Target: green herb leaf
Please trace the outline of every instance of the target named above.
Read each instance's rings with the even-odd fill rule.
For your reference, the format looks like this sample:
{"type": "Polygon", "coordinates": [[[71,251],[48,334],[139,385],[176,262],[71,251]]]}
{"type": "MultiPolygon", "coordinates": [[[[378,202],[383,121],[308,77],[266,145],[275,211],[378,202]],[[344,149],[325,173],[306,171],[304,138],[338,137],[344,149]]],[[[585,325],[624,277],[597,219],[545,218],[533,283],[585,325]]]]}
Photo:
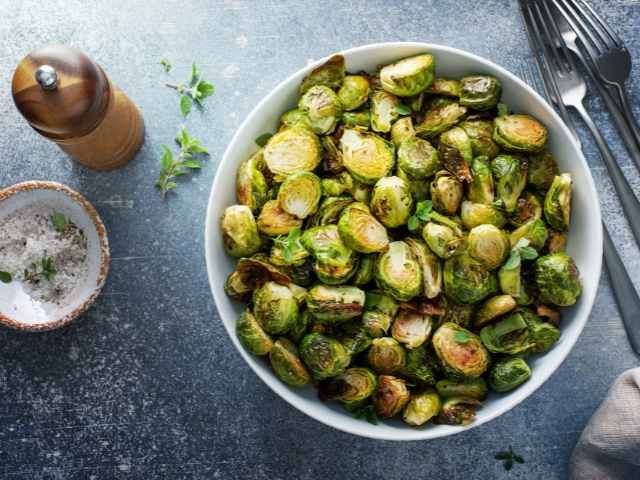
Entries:
{"type": "Polygon", "coordinates": [[[193,146],[189,148],[189,151],[194,152],[200,152],[209,155],[209,152],[206,150],[200,147],[196,146],[193,146]]]}
{"type": "Polygon", "coordinates": [[[495,459],[499,460],[503,460],[507,459],[507,458],[506,454],[500,454],[495,456],[495,459]]]}
{"type": "Polygon", "coordinates": [[[24,278],[27,279],[28,275],[28,269],[24,269],[24,278]]]}
{"type": "Polygon", "coordinates": [[[57,273],[57,271],[52,269],[47,269],[47,273],[50,275],[56,275],[57,273]]]}
{"type": "Polygon", "coordinates": [[[188,96],[184,95],[181,96],[180,105],[181,111],[184,117],[185,116],[187,115],[191,109],[192,105],[191,101],[188,96]]]}
{"type": "Polygon", "coordinates": [[[366,415],[367,412],[366,409],[361,408],[361,409],[358,410],[355,415],[355,419],[357,420],[361,418],[366,415]]]}
{"type": "Polygon", "coordinates": [[[498,116],[501,116],[506,114],[508,110],[506,105],[502,103],[498,103],[497,107],[498,109],[498,116]]]}
{"type": "Polygon", "coordinates": [[[3,271],[0,271],[0,282],[7,284],[11,282],[12,278],[11,274],[7,272],[3,271]]]}
{"type": "Polygon", "coordinates": [[[371,114],[370,109],[366,109],[368,110],[365,110],[365,113],[367,117],[369,120],[370,122],[371,120],[371,114]]]}
{"type": "Polygon", "coordinates": [[[200,168],[202,167],[201,163],[194,160],[185,160],[179,163],[178,166],[180,166],[192,168],[200,168]]]}
{"type": "Polygon", "coordinates": [[[368,423],[375,425],[377,425],[378,424],[376,412],[372,409],[366,414],[366,419],[368,423]]]}
{"type": "Polygon", "coordinates": [[[261,147],[264,147],[267,143],[268,141],[273,135],[269,133],[266,133],[256,138],[255,142],[261,147]]]}
{"type": "Polygon", "coordinates": [[[457,332],[453,337],[455,341],[462,343],[467,343],[469,340],[469,335],[465,332],[457,332]]]}
{"type": "Polygon", "coordinates": [[[200,152],[210,154],[206,150],[198,146],[200,142],[196,139],[189,136],[181,125],[180,135],[174,138],[181,146],[181,150],[177,159],[173,162],[173,156],[170,149],[165,145],[161,145],[165,153],[162,159],[162,166],[164,170],[159,172],[160,182],[154,182],[161,187],[163,200],[167,191],[174,188],[178,188],[176,184],[168,181],[171,177],[185,174],[190,172],[190,170],[178,170],[179,167],[192,168],[201,168],[202,164],[197,161],[187,159],[192,156],[187,152],[200,152]]]}
{"type": "Polygon", "coordinates": [[[423,202],[418,203],[416,210],[416,216],[421,219],[425,221],[430,221],[431,217],[430,218],[430,213],[432,210],[433,204],[431,200],[426,200],[423,202]]]}
{"type": "Polygon", "coordinates": [[[364,307],[373,307],[382,301],[383,296],[373,293],[369,292],[365,292],[365,300],[364,307]]]}
{"type": "Polygon", "coordinates": [[[213,94],[214,93],[214,89],[213,85],[205,83],[198,85],[197,89],[201,94],[202,97],[207,97],[213,94]]]}
{"type": "Polygon", "coordinates": [[[293,258],[293,253],[291,247],[288,245],[287,245],[284,250],[284,259],[286,262],[290,262],[293,258]]]}
{"type": "Polygon", "coordinates": [[[169,72],[171,68],[171,65],[168,59],[162,59],[158,61],[157,60],[156,64],[163,64],[165,67],[164,71],[167,72],[169,72]]]}
{"type": "MultiPolygon", "coordinates": [[[[161,167],[163,168],[164,172],[170,172],[170,171],[173,166],[173,162],[172,155],[170,151],[166,151],[163,155],[161,159],[161,167]]],[[[161,146],[165,148],[167,147],[163,145],[162,145],[161,146]]],[[[161,180],[163,180],[162,177],[161,180]]]]}
{"type": "Polygon", "coordinates": [[[409,115],[412,113],[412,109],[408,106],[402,105],[397,105],[395,108],[396,111],[401,115],[409,115]]]}
{"type": "Polygon", "coordinates": [[[300,229],[297,227],[296,227],[290,231],[288,237],[288,238],[290,241],[294,241],[298,239],[300,236],[300,229]]]}
{"type": "Polygon", "coordinates": [[[512,457],[516,460],[515,461],[521,464],[525,462],[523,458],[516,455],[513,456],[515,457],[512,457]]]}
{"type": "Polygon", "coordinates": [[[168,182],[166,185],[166,189],[172,189],[177,188],[177,184],[176,184],[172,182],[168,182]]]}
{"type": "Polygon", "coordinates": [[[522,249],[520,253],[522,258],[529,260],[536,258],[538,255],[536,251],[532,248],[530,247],[526,247],[522,249]]]}
{"type": "Polygon", "coordinates": [[[530,243],[528,239],[523,237],[517,242],[514,248],[518,249],[521,248],[527,247],[529,244],[530,243]]]}
{"type": "Polygon", "coordinates": [[[63,231],[65,227],[66,221],[64,215],[60,213],[56,213],[54,210],[54,214],[51,220],[53,224],[59,231],[63,231]]]}
{"type": "Polygon", "coordinates": [[[160,170],[159,173],[160,182],[155,182],[161,184],[166,181],[166,176],[162,170],[160,170]]]}
{"type": "Polygon", "coordinates": [[[505,469],[508,471],[512,468],[513,464],[512,460],[510,458],[505,464],[505,469]]]}
{"type": "Polygon", "coordinates": [[[362,408],[362,406],[361,405],[353,404],[345,404],[345,407],[348,412],[352,414],[358,413],[356,412],[362,408]]]}
{"type": "Polygon", "coordinates": [[[515,250],[512,250],[510,256],[509,260],[507,261],[505,265],[505,269],[510,270],[517,268],[520,264],[521,259],[519,251],[515,250]]]}
{"type": "Polygon", "coordinates": [[[418,228],[420,222],[419,221],[418,217],[414,216],[412,216],[409,218],[408,225],[409,230],[414,230],[417,228],[418,228]]]}

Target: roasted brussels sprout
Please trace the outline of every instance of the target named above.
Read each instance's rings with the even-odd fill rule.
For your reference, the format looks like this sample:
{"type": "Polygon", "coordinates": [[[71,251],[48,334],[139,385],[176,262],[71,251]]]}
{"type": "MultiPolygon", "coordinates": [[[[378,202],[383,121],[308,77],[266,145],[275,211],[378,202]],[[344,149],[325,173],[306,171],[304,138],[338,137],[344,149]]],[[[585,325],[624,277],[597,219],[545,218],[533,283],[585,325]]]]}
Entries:
{"type": "Polygon", "coordinates": [[[426,91],[419,94],[409,97],[404,97],[402,100],[405,105],[411,108],[412,112],[420,112],[423,108],[424,103],[426,95],[426,91]]]}
{"type": "Polygon", "coordinates": [[[510,215],[510,224],[517,228],[521,227],[530,222],[538,220],[542,217],[542,204],[534,194],[525,190],[518,199],[514,210],[510,215]]]}
{"type": "Polygon", "coordinates": [[[249,207],[242,205],[236,205],[225,208],[225,213],[221,221],[222,225],[222,238],[225,249],[230,255],[240,258],[245,257],[249,257],[258,252],[264,249],[264,242],[261,237],[253,215],[249,207]]]}
{"type": "Polygon", "coordinates": [[[470,166],[470,171],[472,178],[472,182],[468,184],[467,198],[472,202],[482,204],[490,204],[494,202],[495,198],[494,194],[493,179],[490,166],[488,161],[490,157],[484,156],[475,157],[470,166]]]}
{"type": "Polygon", "coordinates": [[[568,233],[567,231],[561,231],[549,228],[548,233],[547,241],[541,252],[541,254],[545,255],[557,253],[564,253],[566,245],[568,233]]]}
{"type": "Polygon", "coordinates": [[[415,130],[417,135],[422,138],[428,140],[436,137],[450,128],[457,123],[466,112],[466,108],[454,102],[454,103],[437,106],[427,111],[421,121],[414,125],[415,130]]]}
{"type": "Polygon", "coordinates": [[[412,393],[409,402],[403,412],[403,418],[409,425],[416,426],[421,425],[438,414],[442,406],[442,402],[437,392],[433,389],[427,389],[420,392],[412,393]]]}
{"type": "Polygon", "coordinates": [[[369,98],[371,83],[369,79],[366,75],[347,75],[344,79],[340,88],[337,93],[339,99],[343,110],[348,111],[355,110],[363,105],[369,98]]]}
{"type": "Polygon", "coordinates": [[[394,145],[396,151],[398,151],[402,142],[407,139],[415,136],[415,131],[413,127],[412,118],[410,117],[402,117],[395,122],[392,126],[390,136],[391,141],[394,145]]]}
{"type": "Polygon", "coordinates": [[[409,247],[413,259],[417,261],[422,271],[423,285],[423,294],[429,298],[436,298],[441,291],[442,287],[442,262],[438,256],[421,240],[413,238],[408,238],[404,241],[409,247]]]}
{"type": "Polygon", "coordinates": [[[434,80],[435,66],[435,60],[433,56],[428,54],[422,54],[395,62],[385,67],[380,70],[380,79],[384,90],[400,97],[410,97],[419,94],[428,88],[434,80]]]}
{"type": "Polygon", "coordinates": [[[228,277],[224,284],[224,288],[225,292],[232,300],[239,301],[248,301],[250,296],[249,293],[253,292],[253,288],[243,283],[241,275],[236,271],[228,277]]]}
{"type": "Polygon", "coordinates": [[[371,290],[370,292],[375,294],[381,297],[381,300],[372,308],[393,318],[398,311],[399,307],[398,301],[379,290],[371,290]]]}
{"type": "Polygon", "coordinates": [[[373,394],[377,385],[377,377],[370,369],[363,367],[352,367],[339,374],[320,383],[318,390],[318,396],[321,401],[337,400],[351,404],[358,404],[362,402],[373,394]]]}
{"type": "Polygon", "coordinates": [[[304,336],[309,332],[308,330],[309,326],[314,320],[309,310],[304,306],[300,306],[299,311],[298,320],[295,327],[288,331],[284,336],[298,345],[304,336]]]}
{"type": "Polygon", "coordinates": [[[559,330],[549,323],[544,322],[535,314],[526,308],[518,307],[513,313],[519,313],[523,318],[530,333],[529,340],[532,346],[531,351],[535,353],[543,353],[547,351],[559,340],[561,333],[559,330]]]}
{"type": "Polygon", "coordinates": [[[279,131],[283,128],[288,125],[295,125],[302,124],[308,126],[308,120],[306,114],[297,108],[295,109],[289,110],[282,115],[279,120],[277,126],[277,131],[279,131]]]}
{"type": "Polygon", "coordinates": [[[415,137],[411,137],[402,142],[398,151],[398,167],[412,178],[418,180],[424,180],[434,176],[442,167],[437,150],[428,141],[415,137]]]}
{"type": "Polygon", "coordinates": [[[489,271],[499,268],[506,260],[509,255],[511,248],[508,235],[503,231],[494,226],[495,225],[482,225],[474,228],[470,231],[468,239],[468,251],[469,255],[482,264],[489,271]]]}
{"type": "Polygon", "coordinates": [[[534,346],[530,338],[530,333],[526,323],[521,313],[515,310],[512,314],[494,324],[486,325],[481,331],[480,336],[485,345],[491,352],[509,354],[520,354],[530,349],[534,346]]]}
{"type": "Polygon", "coordinates": [[[357,254],[353,253],[344,266],[337,266],[318,261],[314,262],[313,267],[315,273],[317,277],[322,283],[330,285],[339,285],[347,283],[356,273],[360,264],[360,260],[357,254]]]}
{"type": "Polygon", "coordinates": [[[531,370],[522,358],[518,357],[506,356],[494,363],[488,375],[488,382],[493,389],[500,393],[510,391],[518,386],[531,376],[531,370]]]}
{"type": "Polygon", "coordinates": [[[505,209],[491,205],[469,202],[471,201],[464,201],[461,206],[461,219],[465,229],[469,230],[482,225],[492,225],[500,229],[504,227],[508,221],[508,215],[505,209]]]}
{"type": "Polygon", "coordinates": [[[328,286],[330,285],[317,284],[310,289],[306,297],[307,306],[315,318],[326,325],[336,325],[345,321],[362,313],[365,300],[365,293],[357,287],[344,285],[328,286]]]}
{"type": "Polygon", "coordinates": [[[459,123],[458,127],[463,128],[469,137],[471,142],[472,151],[474,158],[480,156],[486,156],[490,160],[494,158],[499,154],[500,148],[492,139],[493,125],[490,120],[479,118],[470,118],[459,123]]]}
{"type": "Polygon", "coordinates": [[[472,179],[468,164],[471,163],[473,157],[470,140],[464,129],[458,127],[454,127],[443,133],[440,137],[439,152],[440,160],[446,169],[452,173],[461,182],[465,182],[472,183],[472,179]]]}
{"type": "Polygon", "coordinates": [[[363,133],[353,129],[346,128],[340,140],[340,147],[344,156],[344,165],[355,180],[368,185],[374,185],[382,178],[388,175],[394,166],[395,162],[395,151],[393,144],[372,133],[363,133]]]}
{"type": "Polygon", "coordinates": [[[360,253],[370,253],[387,251],[389,247],[389,242],[386,229],[369,211],[368,207],[360,203],[356,202],[345,209],[338,223],[338,227],[339,233],[342,239],[348,247],[360,253]]]}
{"type": "Polygon", "coordinates": [[[338,174],[324,177],[321,182],[322,188],[322,194],[326,196],[339,196],[346,192],[351,191],[353,187],[353,178],[345,171],[338,174]]]}
{"type": "Polygon", "coordinates": [[[313,263],[314,261],[312,257],[307,257],[302,265],[297,265],[277,266],[278,270],[287,276],[294,284],[304,287],[309,287],[315,280],[315,275],[313,271],[313,263]]]}
{"type": "Polygon", "coordinates": [[[440,296],[439,306],[444,310],[444,314],[439,317],[438,326],[439,327],[446,323],[453,323],[459,325],[464,328],[469,329],[474,325],[472,320],[477,306],[473,304],[471,305],[459,305],[444,294],[440,296]]]}
{"type": "Polygon", "coordinates": [[[325,135],[331,133],[341,118],[342,112],[342,106],[338,97],[334,91],[325,86],[313,86],[301,98],[297,108],[307,116],[307,124],[317,135],[325,135]]]}
{"type": "Polygon", "coordinates": [[[317,210],[322,194],[322,188],[320,179],[314,174],[310,172],[303,172],[286,177],[278,192],[278,203],[281,208],[288,213],[302,219],[306,218],[309,214],[313,213],[317,210]]]}
{"type": "Polygon", "coordinates": [[[300,89],[301,96],[314,86],[319,85],[331,88],[339,88],[342,84],[345,77],[345,61],[343,55],[335,55],[328,60],[328,61],[312,70],[305,78],[300,89]]]}
{"type": "Polygon", "coordinates": [[[472,397],[456,396],[445,399],[438,414],[434,419],[434,423],[439,424],[457,425],[462,426],[469,424],[475,416],[475,412],[460,405],[461,404],[475,405],[481,407],[483,406],[480,401],[472,397]]]}
{"type": "Polygon", "coordinates": [[[463,243],[464,239],[448,226],[436,224],[432,222],[428,222],[423,231],[423,237],[429,248],[439,257],[445,259],[451,258],[453,256],[463,243]]]}
{"type": "Polygon", "coordinates": [[[475,380],[481,376],[490,365],[491,359],[489,352],[484,346],[480,338],[462,327],[453,323],[444,323],[434,334],[432,340],[435,351],[440,361],[443,371],[449,380],[467,382],[475,380]],[[457,335],[463,333],[467,335],[457,335]]]}
{"type": "MultiPolygon", "coordinates": [[[[458,104],[459,100],[458,99],[443,95],[431,95],[426,99],[425,106],[425,110],[427,111],[454,104],[458,104]]],[[[462,117],[466,112],[461,112],[460,116],[462,117]]]]}
{"type": "Polygon", "coordinates": [[[390,418],[396,415],[402,411],[408,403],[410,398],[410,393],[405,384],[404,380],[396,378],[392,376],[382,375],[377,378],[377,385],[372,396],[372,402],[377,415],[382,418],[390,418]]]}
{"type": "Polygon", "coordinates": [[[555,178],[552,185],[546,195],[544,205],[544,210],[545,216],[550,226],[557,230],[565,230],[569,229],[571,211],[572,191],[572,182],[570,174],[564,174],[555,178]]]}
{"type": "Polygon", "coordinates": [[[323,199],[319,206],[318,211],[308,220],[306,228],[308,229],[320,226],[332,224],[337,224],[342,211],[349,205],[354,202],[353,198],[346,196],[327,197],[323,199]]]}
{"type": "Polygon", "coordinates": [[[504,265],[500,269],[498,275],[500,287],[503,293],[517,299],[522,291],[521,272],[521,264],[512,269],[506,269],[504,265]]]}
{"type": "Polygon", "coordinates": [[[526,158],[522,155],[518,156],[514,155],[500,155],[491,161],[491,167],[494,179],[497,199],[502,201],[507,211],[514,212],[519,197],[526,184],[528,165],[526,158]]]}
{"type": "Polygon", "coordinates": [[[445,261],[443,278],[445,291],[450,298],[455,302],[462,305],[466,305],[479,302],[489,296],[492,290],[494,282],[497,283],[492,273],[487,270],[481,263],[471,257],[467,254],[461,254],[445,261]]]}
{"type": "Polygon", "coordinates": [[[549,324],[557,328],[558,328],[562,320],[562,316],[558,310],[544,305],[536,305],[535,309],[537,317],[546,317],[549,324]]]}
{"type": "Polygon", "coordinates": [[[430,212],[431,221],[439,225],[447,226],[458,235],[463,235],[463,225],[461,220],[458,216],[453,217],[449,217],[441,214],[436,211],[430,212]]]}
{"type": "Polygon", "coordinates": [[[274,341],[272,337],[266,333],[257,321],[254,315],[249,311],[244,311],[237,319],[235,332],[238,338],[245,349],[255,355],[266,355],[274,347],[274,341]]]}
{"type": "Polygon", "coordinates": [[[406,362],[406,354],[405,350],[395,339],[388,337],[382,338],[375,338],[366,353],[366,360],[368,365],[377,373],[381,375],[392,375],[403,368],[406,362]]]}
{"type": "Polygon", "coordinates": [[[295,343],[289,339],[281,336],[275,343],[270,352],[270,360],[271,366],[276,376],[286,384],[295,387],[303,387],[309,384],[313,381],[313,376],[309,370],[302,361],[299,350],[295,343]]]}
{"type": "Polygon", "coordinates": [[[393,176],[380,179],[374,187],[371,204],[371,212],[388,228],[395,228],[406,224],[414,209],[413,200],[407,184],[403,179],[393,176]]]}
{"type": "Polygon", "coordinates": [[[539,253],[545,244],[548,236],[548,231],[545,223],[541,220],[536,220],[528,223],[512,232],[510,236],[510,248],[514,248],[521,238],[526,238],[529,242],[529,246],[539,253]]]}
{"type": "Polygon", "coordinates": [[[494,119],[494,131],[492,137],[495,142],[506,151],[519,153],[535,153],[547,148],[549,140],[547,129],[541,122],[525,115],[504,115],[494,119]]]}
{"type": "Polygon", "coordinates": [[[502,95],[502,86],[499,80],[494,77],[486,75],[476,75],[461,79],[460,104],[474,109],[480,111],[490,110],[496,106],[500,100],[502,95]]]}
{"type": "Polygon", "coordinates": [[[359,127],[363,127],[367,129],[371,126],[371,121],[368,115],[368,111],[361,110],[357,111],[349,112],[343,111],[340,122],[340,124],[345,126],[349,128],[359,127]]]}
{"type": "Polygon", "coordinates": [[[304,247],[317,261],[339,267],[345,267],[350,260],[352,252],[350,248],[346,246],[338,231],[338,227],[334,225],[326,225],[312,228],[305,231],[301,238],[301,242],[304,247]]]}
{"type": "Polygon", "coordinates": [[[370,338],[381,338],[387,334],[394,318],[386,314],[379,311],[369,310],[364,312],[362,322],[365,331],[370,338]]]}
{"type": "Polygon", "coordinates": [[[441,171],[436,174],[435,180],[430,185],[430,190],[434,208],[442,214],[452,216],[456,213],[462,201],[464,193],[463,184],[456,179],[453,175],[446,171],[441,171]]]}
{"type": "Polygon", "coordinates": [[[371,105],[370,114],[371,112],[371,128],[376,132],[380,132],[385,133],[390,131],[393,123],[398,119],[399,114],[395,108],[400,104],[400,100],[394,95],[386,91],[382,90],[374,93],[372,96],[370,101],[371,105]]]}
{"type": "Polygon", "coordinates": [[[543,298],[549,302],[561,306],[570,306],[574,304],[582,289],[582,285],[579,271],[573,258],[563,253],[558,253],[539,257],[536,261],[536,267],[535,278],[543,298]]]}
{"type": "Polygon", "coordinates": [[[297,302],[292,292],[288,287],[272,282],[267,282],[258,289],[254,290],[253,299],[254,305],[253,312],[258,322],[267,333],[274,335],[283,334],[295,327],[297,320],[299,311],[297,302]]]}
{"type": "Polygon", "coordinates": [[[351,332],[343,332],[341,336],[340,335],[340,340],[344,347],[347,354],[352,355],[356,355],[366,350],[370,346],[372,339],[366,335],[366,333],[363,328],[360,328],[355,334],[351,332]]]}
{"type": "Polygon", "coordinates": [[[386,294],[399,301],[407,301],[420,294],[422,287],[422,273],[419,263],[413,259],[409,246],[405,243],[401,241],[389,243],[389,250],[379,256],[375,267],[374,276],[378,288],[386,294]]]}
{"type": "Polygon", "coordinates": [[[360,287],[366,285],[372,281],[374,277],[374,272],[376,260],[375,254],[365,254],[360,256],[360,263],[357,270],[354,275],[351,279],[351,283],[356,286],[360,287]]]}
{"type": "Polygon", "coordinates": [[[322,379],[335,376],[343,372],[350,362],[350,357],[346,352],[342,344],[333,336],[323,333],[312,333],[305,336],[302,340],[299,348],[301,358],[316,379],[322,379]]]}
{"type": "Polygon", "coordinates": [[[558,165],[554,157],[546,151],[543,151],[528,155],[529,169],[526,183],[536,188],[541,192],[546,192],[551,186],[556,176],[559,175],[558,165]]]}
{"type": "Polygon", "coordinates": [[[262,149],[241,165],[238,171],[236,187],[236,191],[239,204],[248,206],[254,215],[258,214],[263,205],[269,200],[269,187],[255,157],[262,156],[262,149]]]}
{"type": "Polygon", "coordinates": [[[316,134],[306,125],[299,124],[285,126],[269,140],[264,150],[264,158],[271,172],[282,177],[302,172],[314,170],[322,160],[323,148],[316,134]]]}
{"type": "Polygon", "coordinates": [[[354,187],[349,193],[354,201],[362,204],[368,208],[370,207],[373,188],[373,185],[366,185],[354,180],[354,187]]]}
{"type": "Polygon", "coordinates": [[[442,95],[459,98],[461,93],[461,85],[459,81],[455,79],[451,78],[443,77],[445,78],[438,78],[434,79],[431,85],[427,88],[426,92],[430,94],[442,95]]]}
{"type": "Polygon", "coordinates": [[[430,316],[421,314],[417,312],[409,311],[401,309],[395,318],[391,330],[393,338],[404,345],[407,349],[412,349],[419,346],[427,340],[432,328],[432,320],[430,316]]]}
{"type": "Polygon", "coordinates": [[[285,252],[286,246],[283,246],[283,243],[277,239],[272,247],[269,262],[275,266],[286,266],[293,265],[300,266],[304,264],[309,254],[301,244],[299,238],[295,240],[286,242],[291,252],[291,259],[287,260],[285,257],[285,252]]]}
{"type": "Polygon", "coordinates": [[[449,380],[441,380],[436,383],[436,389],[438,393],[443,400],[454,397],[470,397],[482,401],[486,399],[488,395],[488,387],[486,382],[483,378],[479,378],[470,382],[460,382],[449,380]]]}
{"type": "Polygon", "coordinates": [[[512,311],[516,306],[515,300],[509,295],[498,295],[487,300],[478,306],[474,316],[474,325],[476,328],[486,325],[495,319],[512,311]]]}

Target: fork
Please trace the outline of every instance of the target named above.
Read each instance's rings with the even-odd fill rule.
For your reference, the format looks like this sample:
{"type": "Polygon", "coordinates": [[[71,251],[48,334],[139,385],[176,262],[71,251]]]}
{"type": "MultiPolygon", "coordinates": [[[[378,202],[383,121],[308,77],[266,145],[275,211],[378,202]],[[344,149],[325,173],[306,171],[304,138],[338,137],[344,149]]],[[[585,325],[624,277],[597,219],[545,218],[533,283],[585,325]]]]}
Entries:
{"type": "MultiPolygon", "coordinates": [[[[572,15],[574,20],[579,24],[590,40],[586,40],[581,34],[582,43],[589,54],[601,79],[617,89],[626,119],[634,135],[636,143],[640,146],[640,129],[631,109],[624,84],[631,72],[632,64],[630,55],[623,42],[602,17],[584,0],[553,0],[557,5],[560,1],[572,15]],[[576,8],[582,15],[576,13],[576,8]]],[[[576,27],[576,33],[580,34],[580,29],[576,27]]]]}
{"type": "MultiPolygon", "coordinates": [[[[559,108],[563,112],[563,104],[571,106],[579,112],[594,138],[603,158],[629,223],[636,242],[640,245],[640,203],[634,193],[616,161],[601,133],[589,114],[584,107],[582,101],[586,93],[587,88],[585,80],[575,64],[554,23],[550,22],[570,70],[566,66],[560,55],[560,51],[552,39],[548,44],[560,71],[556,70],[543,40],[538,26],[539,22],[547,38],[553,39],[548,28],[543,11],[551,18],[546,4],[542,2],[542,11],[536,0],[518,0],[525,27],[530,38],[533,31],[544,57],[547,69],[546,74],[541,77],[542,82],[547,80],[559,108]]],[[[562,115],[569,129],[575,132],[569,115],[562,115]]],[[[539,55],[534,43],[530,42],[534,56],[539,55]]],[[[577,143],[582,145],[578,138],[577,143]]]]}

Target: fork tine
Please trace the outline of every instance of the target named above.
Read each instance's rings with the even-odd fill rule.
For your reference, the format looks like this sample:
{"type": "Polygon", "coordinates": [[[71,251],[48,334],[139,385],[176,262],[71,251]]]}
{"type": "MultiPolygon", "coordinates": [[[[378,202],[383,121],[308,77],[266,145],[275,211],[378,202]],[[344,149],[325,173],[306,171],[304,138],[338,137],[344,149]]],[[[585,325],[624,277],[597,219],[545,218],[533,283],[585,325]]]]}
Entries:
{"type": "MultiPolygon", "coordinates": [[[[560,70],[560,76],[563,76],[568,73],[568,71],[563,60],[560,55],[558,50],[548,29],[544,16],[540,10],[537,2],[534,2],[534,6],[545,35],[549,40],[549,45],[552,54],[555,59],[558,66],[560,70]]],[[[543,53],[546,53],[547,49],[546,46],[541,43],[540,44],[543,49],[543,53]]],[[[542,38],[538,38],[539,42],[541,42],[542,38]]],[[[552,66],[553,66],[553,62],[549,62],[552,66]]],[[[554,71],[553,74],[554,74],[558,71],[554,71]]],[[[537,25],[536,28],[537,31],[537,25]]]]}
{"type": "Polygon", "coordinates": [[[522,65],[521,63],[519,67],[520,69],[520,75],[521,79],[524,83],[528,83],[527,82],[522,65]]]}
{"type": "Polygon", "coordinates": [[[615,32],[611,28],[608,24],[591,6],[586,0],[580,0],[584,5],[597,20],[607,33],[611,39],[616,44],[614,48],[619,48],[624,44],[615,32]]]}
{"type": "Polygon", "coordinates": [[[580,16],[570,4],[565,0],[552,0],[560,12],[570,24],[575,32],[579,37],[583,45],[588,52],[591,58],[595,61],[596,58],[602,56],[601,50],[596,50],[596,43],[592,44],[587,38],[587,36],[591,37],[591,32],[585,24],[580,16]],[[559,5],[561,1],[563,6],[559,5]]]}
{"type": "MultiPolygon", "coordinates": [[[[532,83],[532,85],[534,89],[538,95],[541,95],[539,90],[537,84],[531,65],[529,61],[527,59],[527,64],[528,70],[532,83]]],[[[549,102],[549,98],[547,95],[547,102],[549,102]]]]}
{"type": "Polygon", "coordinates": [[[574,0],[562,0],[566,3],[569,3],[580,12],[588,24],[588,26],[578,14],[576,17],[581,24],[596,46],[612,48],[616,48],[597,21],[586,11],[578,1],[574,0]],[[593,33],[595,31],[595,36],[593,33]]]}
{"type": "MultiPolygon", "coordinates": [[[[554,6],[549,7],[548,0],[541,0],[546,14],[546,23],[550,24],[557,41],[563,53],[564,59],[568,64],[570,68],[572,73],[574,72],[579,73],[575,62],[567,47],[565,42],[557,26],[551,13],[550,8],[558,8],[554,6]]],[[[555,40],[554,43],[555,46],[555,40]]]]}

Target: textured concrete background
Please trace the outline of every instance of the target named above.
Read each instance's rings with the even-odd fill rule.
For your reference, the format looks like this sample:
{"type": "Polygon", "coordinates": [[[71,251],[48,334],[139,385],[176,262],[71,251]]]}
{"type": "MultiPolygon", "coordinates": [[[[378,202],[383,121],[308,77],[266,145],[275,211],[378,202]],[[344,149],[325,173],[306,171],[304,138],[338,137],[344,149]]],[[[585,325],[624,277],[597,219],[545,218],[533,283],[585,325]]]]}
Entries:
{"type": "MultiPolygon", "coordinates": [[[[605,269],[593,311],[584,331],[569,357],[538,391],[504,416],[470,431],[434,441],[399,443],[368,440],[345,434],[310,419],[273,394],[248,367],[230,343],[217,315],[205,274],[203,239],[205,208],[217,165],[235,130],[260,99],[291,74],[311,61],[350,47],[384,41],[425,41],[463,49],[491,60],[517,74],[520,62],[531,58],[515,0],[339,1],[248,0],[235,2],[114,0],[107,2],[94,0],[0,1],[0,189],[25,180],[54,180],[75,188],[93,204],[106,224],[113,258],[103,293],[80,320],[58,331],[33,335],[0,329],[0,475],[4,478],[236,478],[240,479],[399,478],[562,478],[580,433],[618,375],[640,363],[627,341],[605,269]],[[70,44],[94,58],[139,107],[148,127],[144,147],[134,162],[116,172],[102,173],[85,169],[36,134],[16,111],[9,93],[14,67],[31,50],[46,43],[70,44]],[[182,177],[163,203],[156,185],[162,143],[170,144],[181,123],[212,152],[201,172],[182,177]],[[175,91],[163,86],[165,80],[182,80],[194,59],[216,89],[213,96],[183,120],[175,91]],[[527,460],[507,474],[493,456],[510,445],[527,460]],[[155,61],[166,56],[174,67],[167,75],[155,61]]],[[[635,283],[640,286],[639,253],[599,153],[582,122],[576,121],[599,192],[606,223],[635,283]]],[[[635,66],[627,85],[636,116],[640,118],[640,5],[639,1],[592,1],[618,32],[633,55],[635,66]]],[[[636,192],[640,194],[640,175],[632,164],[601,101],[591,94],[586,102],[636,192]]]]}

